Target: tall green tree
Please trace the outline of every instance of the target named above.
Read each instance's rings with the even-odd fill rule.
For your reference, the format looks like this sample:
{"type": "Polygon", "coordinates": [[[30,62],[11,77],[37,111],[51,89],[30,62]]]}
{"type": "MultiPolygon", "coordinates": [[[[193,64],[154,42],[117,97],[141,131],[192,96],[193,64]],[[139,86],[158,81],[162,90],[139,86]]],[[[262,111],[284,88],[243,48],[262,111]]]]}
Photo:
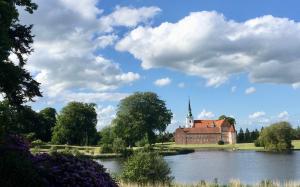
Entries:
{"type": "Polygon", "coordinates": [[[146,137],[150,144],[155,143],[156,132],[162,132],[166,130],[167,126],[171,123],[172,113],[166,106],[165,102],[159,98],[157,94],[150,92],[137,92],[132,95],[127,97],[121,101],[118,107],[116,119],[113,122],[115,129],[116,135],[126,141],[127,145],[132,146],[136,142],[146,137]]]}
{"type": "Polygon", "coordinates": [[[22,7],[30,14],[37,9],[37,5],[29,0],[0,0],[0,94],[4,92],[4,97],[8,100],[11,105],[19,106],[27,101],[32,101],[35,96],[41,96],[39,89],[39,83],[33,79],[30,74],[24,67],[27,61],[27,57],[30,55],[33,50],[31,46],[33,42],[33,36],[31,33],[32,25],[23,25],[19,22],[19,18],[18,7],[22,7]],[[14,62],[9,58],[10,55],[15,55],[18,61],[14,62]]]}
{"type": "Polygon", "coordinates": [[[243,142],[247,143],[250,143],[251,141],[251,134],[248,128],[246,128],[245,133],[245,141],[243,142]]]}
{"type": "Polygon", "coordinates": [[[97,138],[96,123],[97,125],[97,114],[95,108],[95,104],[90,104],[78,102],[71,102],[66,106],[64,107],[58,116],[56,124],[53,131],[52,142],[56,144],[60,144],[83,145],[87,145],[96,144],[97,138]]]}
{"type": "Polygon", "coordinates": [[[42,110],[38,113],[40,118],[40,126],[39,136],[41,140],[47,142],[51,141],[52,132],[56,122],[56,111],[54,108],[48,107],[42,110]]]}

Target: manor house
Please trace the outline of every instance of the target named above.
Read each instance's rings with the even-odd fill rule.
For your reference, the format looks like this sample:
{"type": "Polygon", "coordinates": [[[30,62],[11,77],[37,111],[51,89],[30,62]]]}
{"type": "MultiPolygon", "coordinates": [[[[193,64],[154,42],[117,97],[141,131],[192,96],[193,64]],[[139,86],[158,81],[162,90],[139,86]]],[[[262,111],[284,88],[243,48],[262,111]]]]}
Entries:
{"type": "Polygon", "coordinates": [[[230,124],[228,120],[224,119],[220,120],[194,120],[192,115],[190,102],[189,100],[188,111],[188,115],[187,115],[185,128],[180,128],[182,127],[177,128],[175,132],[175,143],[178,144],[216,144],[221,140],[225,143],[232,144],[236,143],[236,130],[234,124],[230,124]]]}

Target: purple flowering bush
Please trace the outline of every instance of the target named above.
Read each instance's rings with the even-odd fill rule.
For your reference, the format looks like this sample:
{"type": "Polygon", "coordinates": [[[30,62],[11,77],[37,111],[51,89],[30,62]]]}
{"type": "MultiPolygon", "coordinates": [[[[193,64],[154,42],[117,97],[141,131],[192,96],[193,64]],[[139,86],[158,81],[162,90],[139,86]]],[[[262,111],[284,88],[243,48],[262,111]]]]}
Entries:
{"type": "Polygon", "coordinates": [[[0,138],[0,186],[44,186],[48,187],[61,186],[84,186],[107,187],[115,187],[119,185],[112,179],[103,166],[92,160],[85,158],[81,158],[70,155],[59,154],[57,153],[52,155],[44,154],[32,155],[29,150],[29,144],[22,137],[15,135],[8,135],[0,138]]]}

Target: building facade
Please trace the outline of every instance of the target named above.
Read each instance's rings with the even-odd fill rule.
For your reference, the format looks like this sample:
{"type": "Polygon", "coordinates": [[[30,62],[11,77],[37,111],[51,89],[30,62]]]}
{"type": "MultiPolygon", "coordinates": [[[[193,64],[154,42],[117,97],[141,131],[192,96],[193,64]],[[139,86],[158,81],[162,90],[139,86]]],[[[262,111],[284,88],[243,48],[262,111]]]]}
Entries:
{"type": "Polygon", "coordinates": [[[236,132],[234,124],[228,123],[230,122],[226,119],[218,120],[194,120],[192,115],[190,102],[189,101],[188,109],[188,113],[185,126],[184,128],[177,128],[174,135],[176,144],[215,144],[219,142],[221,139],[224,143],[231,144],[235,144],[236,142],[236,132]]]}

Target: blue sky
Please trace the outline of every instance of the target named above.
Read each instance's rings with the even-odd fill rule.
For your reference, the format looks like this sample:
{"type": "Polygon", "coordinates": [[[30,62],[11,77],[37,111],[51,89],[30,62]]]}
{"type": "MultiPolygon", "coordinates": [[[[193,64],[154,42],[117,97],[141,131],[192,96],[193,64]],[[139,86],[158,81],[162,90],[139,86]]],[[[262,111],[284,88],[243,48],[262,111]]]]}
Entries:
{"type": "Polygon", "coordinates": [[[72,0],[36,0],[40,9],[33,15],[21,14],[21,21],[34,24],[35,44],[35,51],[28,61],[28,69],[42,85],[43,97],[31,104],[36,111],[48,106],[55,107],[58,111],[68,102],[73,100],[96,103],[99,116],[98,129],[108,124],[115,114],[115,110],[119,100],[136,91],[152,91],[157,93],[167,104],[174,114],[174,118],[169,128],[170,132],[183,123],[186,117],[188,100],[190,96],[194,118],[214,119],[223,114],[236,117],[238,127],[254,129],[277,121],[288,120],[295,126],[299,125],[300,61],[298,52],[300,45],[300,3],[296,1],[262,1],[254,0],[250,1],[216,0],[205,1],[193,0],[188,1],[178,0],[167,1],[151,0],[127,0],[123,1],[109,0],[83,0],[76,2],[72,0]]]}

